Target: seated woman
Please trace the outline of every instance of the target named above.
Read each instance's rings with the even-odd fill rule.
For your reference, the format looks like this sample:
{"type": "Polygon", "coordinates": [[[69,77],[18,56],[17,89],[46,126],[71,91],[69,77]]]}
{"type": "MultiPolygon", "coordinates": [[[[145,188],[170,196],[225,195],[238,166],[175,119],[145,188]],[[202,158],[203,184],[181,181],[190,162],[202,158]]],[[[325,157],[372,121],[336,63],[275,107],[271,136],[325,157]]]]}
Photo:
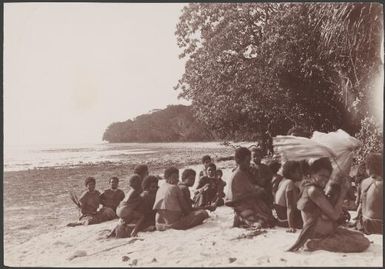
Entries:
{"type": "Polygon", "coordinates": [[[274,218],[272,215],[272,211],[263,199],[264,191],[262,188],[252,185],[253,177],[250,171],[251,152],[247,148],[241,147],[236,149],[235,154],[235,160],[237,164],[237,167],[234,171],[229,181],[229,185],[228,192],[226,196],[225,205],[233,208],[235,213],[234,220],[234,227],[242,227],[240,226],[257,228],[266,227],[270,227],[274,226],[274,218]]]}
{"type": "Polygon", "coordinates": [[[276,214],[276,218],[278,219],[277,225],[283,227],[288,227],[287,232],[296,232],[296,228],[302,228],[303,222],[302,224],[301,212],[298,210],[296,205],[299,197],[299,190],[294,183],[302,180],[302,171],[300,163],[296,161],[287,161],[283,167],[283,174],[284,178],[280,181],[278,185],[274,185],[275,189],[273,190],[274,196],[274,210],[276,214]]]}
{"type": "Polygon", "coordinates": [[[304,245],[309,250],[326,250],[336,252],[361,252],[368,248],[370,244],[369,240],[361,233],[337,227],[345,221],[344,216],[340,214],[341,210],[336,205],[342,204],[341,201],[345,196],[348,189],[342,184],[342,188],[333,188],[334,193],[330,193],[329,197],[324,193],[324,189],[331,175],[333,169],[329,158],[322,158],[315,161],[310,165],[309,170],[310,177],[303,182],[303,189],[297,204],[297,208],[301,210],[301,212],[304,224],[303,229],[294,245],[288,251],[296,251],[304,245]]]}

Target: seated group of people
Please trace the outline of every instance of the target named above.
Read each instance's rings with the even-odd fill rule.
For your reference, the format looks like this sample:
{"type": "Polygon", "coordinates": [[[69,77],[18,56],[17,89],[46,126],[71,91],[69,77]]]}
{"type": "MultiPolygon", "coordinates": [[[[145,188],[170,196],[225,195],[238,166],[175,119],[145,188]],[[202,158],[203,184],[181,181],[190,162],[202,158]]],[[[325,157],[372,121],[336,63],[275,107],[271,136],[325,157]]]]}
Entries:
{"type": "MultiPolygon", "coordinates": [[[[369,246],[369,242],[360,232],[348,231],[339,229],[340,224],[346,224],[350,216],[342,206],[344,200],[349,192],[349,185],[329,184],[333,169],[331,162],[328,158],[321,158],[310,163],[306,161],[287,161],[281,165],[277,160],[273,160],[267,165],[262,163],[263,151],[257,147],[250,149],[242,147],[235,150],[235,161],[237,166],[229,180],[226,196],[224,190],[226,183],[222,178],[223,172],[217,168],[208,154],[201,159],[205,169],[199,173],[199,181],[192,198],[189,189],[195,184],[196,172],[191,169],[185,169],[179,181],[179,170],[174,167],[167,168],[164,173],[165,182],[159,188],[158,183],[159,177],[150,175],[146,165],[138,165],[128,182],[129,191],[125,194],[118,187],[119,180],[115,177],[110,179],[110,188],[101,194],[95,188],[95,178],[87,178],[85,182],[87,189],[80,197],[79,202],[82,215],[78,224],[93,224],[119,217],[118,223],[109,235],[117,238],[135,236],[140,231],[175,229],[184,230],[200,224],[210,216],[206,210],[213,211],[219,206],[226,205],[234,209],[234,227],[257,228],[270,228],[275,226],[288,227],[287,232],[295,232],[298,228],[302,230],[296,243],[288,250],[295,251],[306,244],[309,249],[318,249],[314,240],[328,238],[333,235],[348,236],[352,241],[348,244],[356,247],[350,251],[362,251],[369,246]]],[[[382,168],[382,154],[371,153],[366,160],[367,179],[362,175],[356,180],[358,215],[354,227],[367,234],[374,233],[382,234],[383,179],[382,168]]],[[[329,250],[343,249],[335,239],[331,244],[328,240],[329,250]]],[[[325,241],[321,242],[325,250],[325,241]]]]}
{"type": "Polygon", "coordinates": [[[179,182],[179,170],[174,167],[167,168],[164,173],[165,182],[159,188],[158,183],[159,177],[150,175],[146,164],[135,166],[134,173],[128,180],[128,190],[126,194],[118,188],[119,179],[115,177],[110,178],[110,188],[101,193],[95,189],[95,179],[91,177],[86,178],[85,183],[87,190],[83,192],[79,200],[79,207],[82,214],[78,221],[67,226],[86,225],[94,224],[118,218],[119,222],[108,236],[118,238],[136,236],[139,231],[162,230],[171,228],[182,230],[188,229],[202,223],[209,215],[206,210],[213,211],[219,206],[224,205],[224,187],[226,183],[222,180],[223,173],[212,161],[209,155],[202,157],[204,168],[199,174],[200,178],[192,199],[189,187],[194,186],[196,175],[195,169],[184,169],[179,182]]]}
{"type": "MultiPolygon", "coordinates": [[[[225,204],[234,209],[234,226],[243,227],[269,228],[276,225],[288,228],[287,232],[296,232],[296,228],[302,230],[297,241],[289,250],[294,251],[303,246],[308,239],[328,239],[320,244],[316,241],[307,245],[308,249],[316,249],[321,245],[329,250],[343,249],[343,251],[362,251],[369,246],[369,241],[360,233],[353,231],[341,230],[338,226],[346,224],[350,217],[349,213],[342,206],[349,190],[349,184],[335,184],[329,181],[333,171],[333,167],[329,158],[321,158],[314,161],[310,164],[306,161],[287,161],[282,165],[277,161],[272,161],[267,165],[261,163],[262,151],[256,147],[251,150],[244,147],[236,149],[235,156],[237,167],[229,181],[229,186],[225,204]],[[347,248],[329,238],[336,234],[341,237],[347,235],[353,242],[347,248]]],[[[374,233],[382,234],[382,209],[383,203],[382,188],[383,177],[382,170],[382,154],[372,153],[367,158],[366,165],[368,176],[360,185],[359,189],[358,210],[359,211],[356,228],[367,234],[374,233]]]]}

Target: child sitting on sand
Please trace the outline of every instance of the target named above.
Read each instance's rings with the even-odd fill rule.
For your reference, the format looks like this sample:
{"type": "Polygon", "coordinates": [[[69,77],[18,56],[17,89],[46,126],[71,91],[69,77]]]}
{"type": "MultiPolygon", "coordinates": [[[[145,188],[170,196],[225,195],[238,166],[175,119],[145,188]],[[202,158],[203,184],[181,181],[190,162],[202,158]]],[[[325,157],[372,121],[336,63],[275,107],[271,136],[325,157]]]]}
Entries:
{"type": "Polygon", "coordinates": [[[116,211],[119,218],[120,218],[118,224],[112,231],[108,237],[115,236],[118,238],[122,238],[131,236],[135,236],[139,230],[142,221],[143,223],[144,214],[141,212],[140,207],[142,203],[141,192],[141,179],[139,175],[135,174],[130,177],[128,181],[129,189],[125,197],[119,205],[116,211]]]}
{"type": "Polygon", "coordinates": [[[210,163],[212,163],[212,160],[210,156],[208,155],[204,155],[202,158],[203,170],[200,171],[199,175],[199,179],[205,176],[207,176],[207,169],[210,163]]]}
{"type": "Polygon", "coordinates": [[[67,226],[71,226],[86,225],[96,224],[104,221],[113,219],[116,213],[110,208],[103,208],[98,211],[99,206],[100,202],[100,192],[97,190],[95,190],[96,182],[95,178],[91,177],[87,177],[84,183],[87,189],[87,190],[83,192],[78,201],[78,206],[82,214],[78,222],[72,223],[67,224],[67,226]]]}
{"type": "Polygon", "coordinates": [[[181,180],[182,181],[178,182],[178,186],[181,190],[187,203],[191,209],[192,211],[192,207],[193,201],[191,198],[191,194],[189,188],[193,186],[195,182],[196,173],[195,170],[191,169],[185,169],[182,174],[181,180]]]}
{"type": "Polygon", "coordinates": [[[265,195],[264,200],[271,209],[273,205],[272,186],[271,180],[272,181],[273,174],[269,167],[261,162],[263,155],[263,150],[257,147],[253,147],[251,150],[251,158],[250,171],[253,176],[253,184],[262,188],[265,190],[265,195]]]}
{"type": "Polygon", "coordinates": [[[142,210],[144,216],[143,221],[140,225],[138,229],[140,231],[145,229],[149,229],[151,230],[155,229],[155,216],[156,212],[153,208],[156,196],[157,191],[159,187],[158,184],[158,179],[156,176],[150,175],[146,177],[145,177],[142,183],[142,187],[143,191],[140,196],[141,196],[142,200],[141,207],[141,212],[142,210]]]}
{"type": "Polygon", "coordinates": [[[287,161],[283,167],[283,174],[284,178],[276,185],[274,185],[273,194],[274,192],[274,209],[278,221],[277,224],[279,226],[286,227],[290,228],[286,232],[296,232],[296,228],[302,228],[302,224],[301,212],[297,209],[296,204],[298,200],[299,196],[299,189],[295,186],[295,182],[302,181],[302,170],[299,162],[295,161],[287,161]]]}
{"type": "Polygon", "coordinates": [[[208,209],[212,211],[215,210],[216,206],[218,190],[218,182],[215,177],[216,169],[216,165],[213,163],[209,163],[207,169],[207,175],[200,178],[198,185],[195,192],[193,200],[194,201],[193,208],[201,208],[208,209]]]}
{"type": "Polygon", "coordinates": [[[109,181],[110,187],[110,189],[106,189],[101,195],[100,198],[100,202],[103,206],[105,208],[111,208],[115,213],[115,217],[117,217],[116,214],[116,210],[120,202],[124,199],[125,195],[123,191],[120,189],[118,189],[119,181],[120,180],[116,177],[111,177],[109,181]]]}
{"type": "Polygon", "coordinates": [[[140,193],[142,191],[141,186],[141,184],[144,178],[149,175],[149,173],[148,166],[144,164],[139,164],[134,167],[134,174],[139,175],[140,177],[140,184],[139,189],[140,193]]]}
{"type": "Polygon", "coordinates": [[[174,167],[170,167],[165,170],[164,175],[166,182],[160,186],[156,195],[155,203],[153,208],[156,210],[156,215],[155,219],[156,225],[156,229],[161,231],[170,228],[181,230],[188,229],[202,223],[204,219],[208,218],[208,213],[203,210],[191,211],[191,210],[180,188],[177,186],[179,175],[178,169],[174,167]]]}
{"type": "Polygon", "coordinates": [[[224,187],[226,186],[226,182],[222,179],[223,173],[224,172],[220,169],[217,169],[215,173],[215,176],[217,180],[217,199],[215,203],[214,202],[215,206],[223,206],[224,204],[224,196],[225,198],[224,187]]]}
{"type": "Polygon", "coordinates": [[[360,219],[357,228],[362,231],[366,234],[383,234],[383,158],[382,154],[378,153],[371,153],[367,158],[366,162],[367,172],[370,177],[362,181],[361,186],[360,204],[359,207],[361,211],[360,219]]]}

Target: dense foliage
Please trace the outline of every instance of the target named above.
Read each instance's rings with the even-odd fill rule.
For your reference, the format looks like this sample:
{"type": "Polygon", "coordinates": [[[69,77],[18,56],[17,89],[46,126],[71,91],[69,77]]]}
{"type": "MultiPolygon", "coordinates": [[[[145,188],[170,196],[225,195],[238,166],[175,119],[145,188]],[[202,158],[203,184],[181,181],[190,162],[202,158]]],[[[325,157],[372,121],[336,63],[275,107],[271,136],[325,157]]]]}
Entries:
{"type": "Polygon", "coordinates": [[[360,123],[374,116],[370,108],[378,88],[377,80],[382,72],[381,51],[383,24],[382,6],[377,3],[314,3],[310,4],[296,3],[192,3],[184,8],[177,27],[176,33],[178,45],[183,51],[180,57],[187,59],[185,72],[175,88],[180,91],[180,97],[191,100],[195,115],[200,121],[219,133],[222,138],[242,138],[250,140],[256,134],[263,134],[267,129],[274,135],[286,133],[293,125],[304,125],[308,130],[331,131],[341,128],[353,135],[357,133],[364,135],[366,127],[360,123]]]}
{"type": "Polygon", "coordinates": [[[114,143],[133,142],[164,142],[187,141],[204,141],[213,139],[212,133],[206,129],[194,119],[191,107],[180,105],[169,105],[166,109],[157,111],[147,114],[141,115],[132,120],[128,120],[124,122],[120,122],[112,123],[106,130],[103,136],[103,140],[114,143]]]}

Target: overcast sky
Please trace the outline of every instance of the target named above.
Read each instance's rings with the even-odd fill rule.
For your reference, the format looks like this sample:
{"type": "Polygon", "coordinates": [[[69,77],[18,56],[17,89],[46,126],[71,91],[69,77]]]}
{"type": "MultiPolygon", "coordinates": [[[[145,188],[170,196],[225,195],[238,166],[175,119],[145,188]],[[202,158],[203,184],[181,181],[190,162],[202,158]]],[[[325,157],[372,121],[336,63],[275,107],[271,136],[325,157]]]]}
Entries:
{"type": "Polygon", "coordinates": [[[100,142],[105,129],[110,123],[129,119],[157,108],[165,108],[168,104],[189,103],[177,98],[178,93],[173,89],[184,70],[184,61],[177,59],[180,51],[176,44],[175,29],[184,4],[94,3],[5,3],[4,12],[4,145],[100,142]]]}

